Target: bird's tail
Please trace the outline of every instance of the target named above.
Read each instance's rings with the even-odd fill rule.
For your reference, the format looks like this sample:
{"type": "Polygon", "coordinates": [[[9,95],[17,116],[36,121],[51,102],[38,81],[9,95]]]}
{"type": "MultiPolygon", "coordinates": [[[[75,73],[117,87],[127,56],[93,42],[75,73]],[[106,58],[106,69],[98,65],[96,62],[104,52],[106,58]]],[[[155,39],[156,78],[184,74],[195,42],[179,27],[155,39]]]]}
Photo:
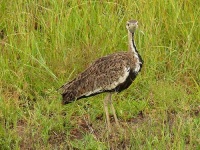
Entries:
{"type": "Polygon", "coordinates": [[[75,101],[78,95],[77,89],[75,88],[77,88],[77,84],[76,81],[72,81],[68,83],[63,85],[63,86],[59,88],[59,91],[62,95],[63,100],[62,98],[62,104],[67,104],[72,102],[75,101]]]}
{"type": "Polygon", "coordinates": [[[62,102],[63,105],[68,104],[76,100],[76,91],[74,90],[72,91],[71,89],[70,91],[66,91],[66,92],[62,94],[62,99],[63,97],[62,102]]]}

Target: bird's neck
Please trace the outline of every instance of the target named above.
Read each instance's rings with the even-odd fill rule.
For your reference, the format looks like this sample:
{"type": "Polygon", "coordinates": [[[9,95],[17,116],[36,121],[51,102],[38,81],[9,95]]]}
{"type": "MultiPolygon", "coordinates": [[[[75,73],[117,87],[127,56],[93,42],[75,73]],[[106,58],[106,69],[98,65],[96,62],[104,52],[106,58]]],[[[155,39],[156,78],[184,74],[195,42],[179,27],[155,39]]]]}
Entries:
{"type": "Polygon", "coordinates": [[[134,40],[134,33],[131,33],[129,30],[128,32],[128,42],[129,52],[133,53],[134,54],[138,54],[134,40]]]}
{"type": "Polygon", "coordinates": [[[129,51],[130,55],[133,55],[136,61],[136,65],[135,72],[137,73],[141,70],[143,62],[142,58],[138,52],[134,41],[134,33],[132,33],[128,31],[128,37],[129,47],[129,51]]]}

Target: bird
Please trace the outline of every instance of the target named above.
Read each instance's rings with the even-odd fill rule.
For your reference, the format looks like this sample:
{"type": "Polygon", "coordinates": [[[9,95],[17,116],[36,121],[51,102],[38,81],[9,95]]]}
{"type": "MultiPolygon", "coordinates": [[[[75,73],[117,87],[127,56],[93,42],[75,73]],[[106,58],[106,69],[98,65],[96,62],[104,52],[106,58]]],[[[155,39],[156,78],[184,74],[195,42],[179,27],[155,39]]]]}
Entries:
{"type": "Polygon", "coordinates": [[[135,32],[138,27],[138,20],[129,20],[126,24],[126,28],[128,32],[128,51],[117,52],[100,58],[95,61],[87,68],[84,71],[77,75],[77,77],[63,85],[60,88],[62,96],[62,104],[68,104],[74,101],[93,96],[103,93],[108,93],[103,102],[106,115],[107,128],[110,133],[111,130],[110,118],[108,111],[108,104],[113,112],[114,119],[118,127],[119,123],[111,98],[113,93],[119,93],[129,87],[135,79],[139,72],[140,72],[144,62],[141,56],[138,52],[134,39],[135,32]]]}

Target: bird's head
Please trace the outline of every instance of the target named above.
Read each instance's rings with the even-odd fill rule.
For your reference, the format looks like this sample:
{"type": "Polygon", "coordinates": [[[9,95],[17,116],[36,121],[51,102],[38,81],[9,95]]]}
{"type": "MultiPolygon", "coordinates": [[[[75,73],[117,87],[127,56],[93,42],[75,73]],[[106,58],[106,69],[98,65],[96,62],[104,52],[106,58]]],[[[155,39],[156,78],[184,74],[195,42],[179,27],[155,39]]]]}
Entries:
{"type": "Polygon", "coordinates": [[[136,29],[138,26],[138,21],[136,20],[129,20],[131,21],[127,21],[126,26],[127,30],[129,30],[129,32],[134,33],[136,29]]]}

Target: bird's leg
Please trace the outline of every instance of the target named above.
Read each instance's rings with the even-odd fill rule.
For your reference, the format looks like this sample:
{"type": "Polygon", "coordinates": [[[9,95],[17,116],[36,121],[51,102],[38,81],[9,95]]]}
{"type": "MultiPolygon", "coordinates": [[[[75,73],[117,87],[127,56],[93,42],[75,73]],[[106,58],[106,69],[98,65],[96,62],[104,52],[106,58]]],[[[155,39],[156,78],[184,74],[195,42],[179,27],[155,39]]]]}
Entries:
{"type": "Polygon", "coordinates": [[[104,100],[104,108],[105,110],[107,123],[108,131],[111,132],[110,119],[109,117],[108,106],[109,101],[110,93],[109,93],[104,100]]]}
{"type": "Polygon", "coordinates": [[[117,118],[115,109],[113,104],[112,101],[111,93],[110,93],[109,97],[110,101],[109,99],[111,107],[114,117],[116,123],[119,128],[119,122],[117,118]]]}

